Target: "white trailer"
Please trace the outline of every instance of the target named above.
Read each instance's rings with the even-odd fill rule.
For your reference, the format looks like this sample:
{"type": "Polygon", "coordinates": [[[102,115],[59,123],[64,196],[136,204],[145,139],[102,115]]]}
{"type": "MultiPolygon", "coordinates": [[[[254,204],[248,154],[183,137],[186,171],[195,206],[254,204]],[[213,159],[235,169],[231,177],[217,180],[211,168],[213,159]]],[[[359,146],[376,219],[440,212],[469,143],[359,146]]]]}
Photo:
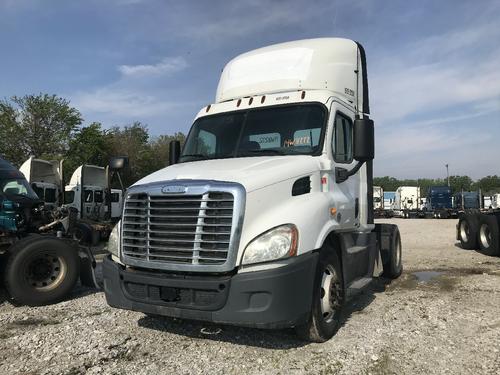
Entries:
{"type": "Polygon", "coordinates": [[[127,190],[122,219],[113,230],[108,245],[111,254],[102,262],[107,303],[114,307],[173,317],[264,328],[294,327],[302,338],[319,342],[327,341],[336,332],[349,290],[361,288],[380,275],[396,279],[402,272],[401,241],[397,225],[373,224],[373,193],[374,123],[369,117],[368,86],[365,52],[360,44],[347,39],[325,38],[283,43],[245,53],[230,61],[223,70],[214,103],[202,108],[196,117],[180,155],[180,143],[173,141],[170,146],[170,166],[145,177],[127,190]]]}
{"type": "Polygon", "coordinates": [[[422,201],[420,193],[420,188],[412,186],[401,186],[396,189],[394,201],[393,208],[395,215],[405,218],[414,217],[420,217],[422,213],[422,201]]]}
{"type": "Polygon", "coordinates": [[[48,209],[52,209],[61,205],[62,203],[63,182],[62,177],[62,161],[48,161],[31,157],[24,162],[20,168],[20,172],[24,175],[26,179],[40,199],[44,201],[45,205],[48,209]]]}

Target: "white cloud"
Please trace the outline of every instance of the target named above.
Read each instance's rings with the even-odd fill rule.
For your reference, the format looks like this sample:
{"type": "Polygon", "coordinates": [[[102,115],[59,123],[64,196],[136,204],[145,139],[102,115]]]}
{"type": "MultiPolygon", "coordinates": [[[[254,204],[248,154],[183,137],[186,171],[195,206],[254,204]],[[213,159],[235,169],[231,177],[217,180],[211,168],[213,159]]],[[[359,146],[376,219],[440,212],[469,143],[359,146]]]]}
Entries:
{"type": "Polygon", "coordinates": [[[180,71],[185,69],[188,65],[187,61],[182,57],[167,57],[162,60],[156,64],[126,65],[120,65],[118,68],[119,72],[124,76],[129,77],[139,77],[154,76],[169,75],[180,71]]]}

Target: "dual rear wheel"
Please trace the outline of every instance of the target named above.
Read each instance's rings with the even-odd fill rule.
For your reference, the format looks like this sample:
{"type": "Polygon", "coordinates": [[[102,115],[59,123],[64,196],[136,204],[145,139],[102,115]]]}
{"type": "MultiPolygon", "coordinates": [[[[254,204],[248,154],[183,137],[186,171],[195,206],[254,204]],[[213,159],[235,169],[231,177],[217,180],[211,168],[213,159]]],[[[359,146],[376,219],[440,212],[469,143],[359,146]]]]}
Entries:
{"type": "Polygon", "coordinates": [[[475,250],[479,249],[483,254],[493,256],[500,256],[500,246],[499,223],[498,217],[493,214],[468,214],[460,217],[457,229],[458,231],[458,238],[463,249],[475,250]]]}

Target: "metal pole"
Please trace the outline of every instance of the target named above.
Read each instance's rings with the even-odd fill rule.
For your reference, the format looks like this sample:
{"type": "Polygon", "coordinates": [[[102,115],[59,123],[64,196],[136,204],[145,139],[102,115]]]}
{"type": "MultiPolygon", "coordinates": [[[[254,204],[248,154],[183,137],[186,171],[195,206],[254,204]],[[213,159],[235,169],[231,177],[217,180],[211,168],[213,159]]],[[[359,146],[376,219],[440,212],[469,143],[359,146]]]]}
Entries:
{"type": "Polygon", "coordinates": [[[450,187],[450,183],[449,170],[449,165],[447,164],[445,164],[447,172],[447,183],[448,187],[450,187]]]}

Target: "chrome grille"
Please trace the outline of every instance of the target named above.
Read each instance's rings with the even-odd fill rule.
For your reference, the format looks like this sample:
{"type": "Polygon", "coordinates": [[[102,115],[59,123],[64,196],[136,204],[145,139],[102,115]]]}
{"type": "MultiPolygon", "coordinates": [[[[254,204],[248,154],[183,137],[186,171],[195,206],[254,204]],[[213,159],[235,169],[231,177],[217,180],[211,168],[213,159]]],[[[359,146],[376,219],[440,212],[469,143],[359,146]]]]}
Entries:
{"type": "Polygon", "coordinates": [[[228,260],[233,226],[234,202],[234,195],[230,192],[207,191],[202,194],[159,194],[140,192],[132,192],[128,194],[125,203],[122,221],[122,258],[159,265],[222,265],[228,260]]]}

